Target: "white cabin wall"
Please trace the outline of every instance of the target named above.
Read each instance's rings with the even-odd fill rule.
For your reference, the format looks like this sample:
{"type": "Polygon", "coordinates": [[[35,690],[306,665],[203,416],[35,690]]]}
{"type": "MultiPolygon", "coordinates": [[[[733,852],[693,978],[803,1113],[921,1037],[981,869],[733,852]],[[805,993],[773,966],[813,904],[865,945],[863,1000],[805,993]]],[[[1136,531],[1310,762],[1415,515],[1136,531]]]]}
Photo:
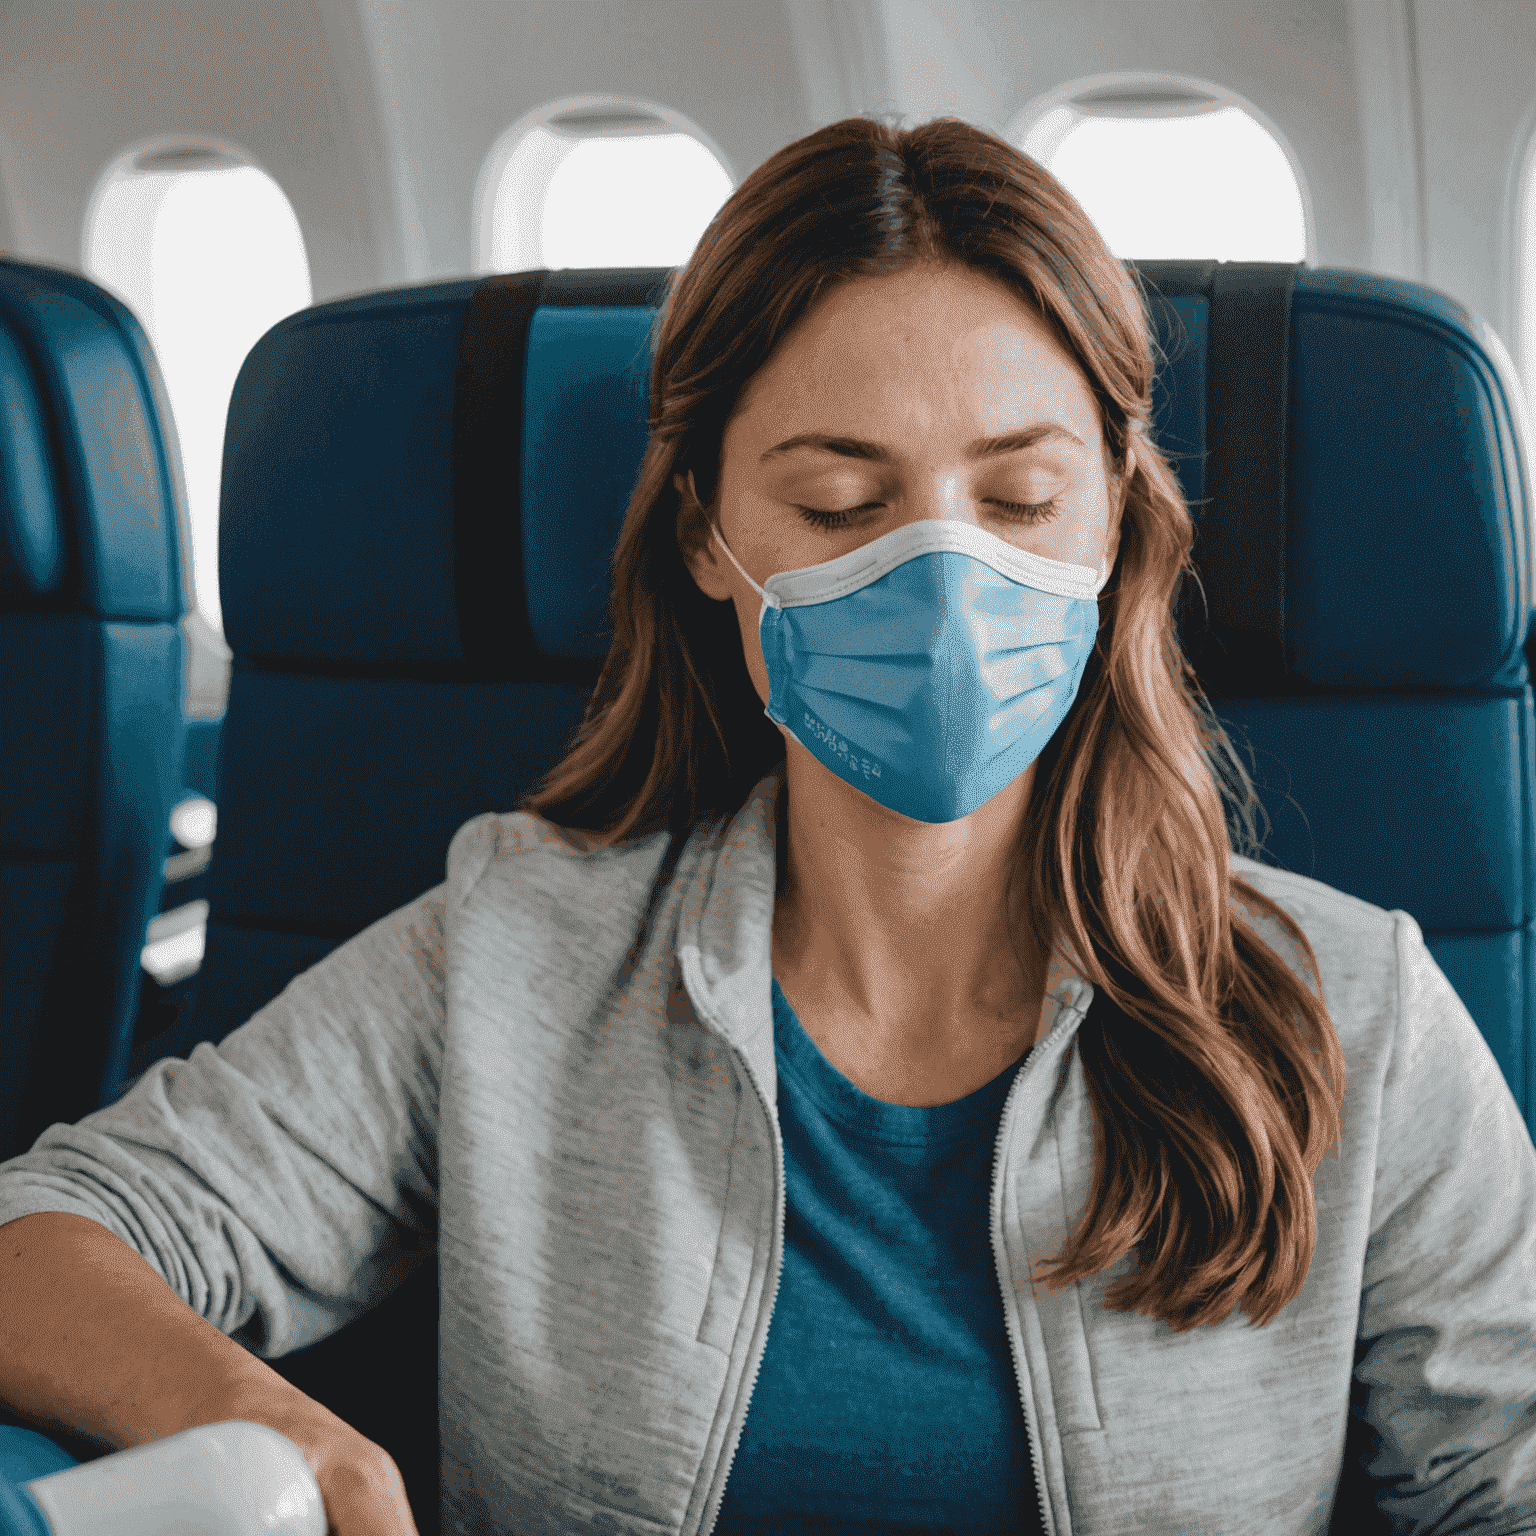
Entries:
{"type": "Polygon", "coordinates": [[[892,87],[879,104],[920,120],[949,111],[996,129],[1040,94],[1069,81],[1119,71],[1189,75],[1232,89],[1251,102],[1287,140],[1302,168],[1315,224],[1318,264],[1362,269],[1423,281],[1458,298],[1513,344],[1517,322],[1520,177],[1536,126],[1536,3],[1527,0],[1174,0],[882,0],[892,87]]]}
{"type": "Polygon", "coordinates": [[[116,6],[97,0],[11,0],[0,12],[0,128],[12,228],[8,249],[26,259],[80,268],[86,205],[104,169],[123,149],[151,135],[176,133],[225,137],[245,149],[276,179],[294,206],[306,241],[316,299],[386,283],[393,217],[369,198],[380,183],[376,141],[364,115],[372,84],[356,72],[361,47],[336,47],[346,34],[345,20],[330,25],[310,0],[137,0],[116,6]]]}
{"type": "Polygon", "coordinates": [[[486,152],[509,124],[560,96],[603,93],[652,100],[685,114],[719,146],[738,179],[795,136],[854,111],[899,112],[914,122],[951,112],[998,131],[1028,102],[1064,82],[1116,71],[1173,73],[1206,79],[1246,96],[1291,144],[1308,184],[1320,262],[1417,277],[1453,294],[1514,339],[1517,177],[1536,118],[1536,5],[1530,0],[1049,0],[302,0],[11,0],[0,8],[0,250],[77,268],[87,201],[104,168],[123,148],[156,134],[204,134],[235,141],[273,174],[293,202],[307,241],[316,301],[363,289],[470,272],[474,184],[486,152]]]}
{"type": "Polygon", "coordinates": [[[1359,127],[1368,203],[1369,250],[1363,266],[1385,275],[1423,281],[1424,259],[1422,124],[1413,15],[1408,0],[1349,0],[1352,51],[1356,78],[1359,127]]]}
{"type": "Polygon", "coordinates": [[[995,9],[960,0],[885,0],[884,9],[891,61],[891,104],[913,123],[954,115],[998,134],[1019,105],[1017,90],[1021,69],[1021,50],[1016,34],[1002,23],[995,9]]]}
{"type": "Polygon", "coordinates": [[[11,152],[4,134],[0,131],[0,252],[16,250],[16,231],[12,211],[12,199],[10,188],[12,177],[11,164],[11,152]]]}
{"type": "Polygon", "coordinates": [[[1228,88],[1246,98],[1282,134],[1302,166],[1315,222],[1319,265],[1364,266],[1370,253],[1364,175],[1357,126],[1355,85],[1346,0],[1072,0],[969,0],[975,9],[990,16],[992,32],[1013,38],[1017,61],[1010,115],[1041,94],[1065,82],[1113,72],[1164,73],[1194,77],[1228,88]]]}
{"type": "Polygon", "coordinates": [[[894,110],[892,83],[893,63],[884,0],[781,0],[795,53],[804,132],[860,113],[894,110]]]}
{"type": "MultiPolygon", "coordinates": [[[[342,108],[351,162],[359,169],[363,184],[341,203],[356,210],[346,229],[346,240],[334,268],[328,268],[323,294],[319,277],[315,278],[315,303],[348,293],[397,285],[409,264],[407,225],[402,213],[384,106],[378,86],[378,68],[371,36],[354,0],[315,0],[328,45],[336,95],[342,108]]],[[[334,174],[345,174],[344,162],[338,159],[334,174]]]]}
{"type": "Polygon", "coordinates": [[[392,154],[408,262],[398,281],[466,274],[472,269],[473,196],[480,165],[503,130],[529,112],[564,96],[601,94],[652,101],[680,111],[718,144],[738,181],[770,154],[809,129],[799,86],[795,44],[785,10],[764,0],[657,0],[619,6],[602,0],[441,0],[430,6],[399,0],[357,0],[374,48],[382,112],[392,126],[392,154]]]}
{"type": "Polygon", "coordinates": [[[1513,351],[1515,345],[1518,274],[1515,269],[1515,236],[1519,194],[1518,180],[1536,121],[1536,5],[1530,0],[1414,0],[1413,9],[1422,116],[1425,282],[1448,291],[1485,318],[1513,351]]]}

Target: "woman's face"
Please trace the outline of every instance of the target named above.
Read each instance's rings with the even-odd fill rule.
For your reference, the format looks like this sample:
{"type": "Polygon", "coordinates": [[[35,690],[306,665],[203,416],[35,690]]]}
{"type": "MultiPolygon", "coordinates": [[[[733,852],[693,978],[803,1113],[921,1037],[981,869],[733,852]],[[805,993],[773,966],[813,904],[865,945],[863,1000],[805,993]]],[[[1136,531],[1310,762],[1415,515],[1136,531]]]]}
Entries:
{"type": "MultiPolygon", "coordinates": [[[[732,552],[760,587],[771,575],[831,560],[909,523],[935,518],[971,523],[1021,549],[1095,569],[1116,557],[1121,499],[1101,430],[1099,408],[1083,373],[1035,312],[1000,281],[963,266],[920,266],[892,276],[854,280],[833,290],[800,321],[746,387],[723,436],[718,521],[732,552]]],[[[708,527],[686,493],[678,531],[693,577],[708,597],[735,601],[749,671],[765,704],[769,689],[758,633],[761,599],[708,537],[708,527]]]]}

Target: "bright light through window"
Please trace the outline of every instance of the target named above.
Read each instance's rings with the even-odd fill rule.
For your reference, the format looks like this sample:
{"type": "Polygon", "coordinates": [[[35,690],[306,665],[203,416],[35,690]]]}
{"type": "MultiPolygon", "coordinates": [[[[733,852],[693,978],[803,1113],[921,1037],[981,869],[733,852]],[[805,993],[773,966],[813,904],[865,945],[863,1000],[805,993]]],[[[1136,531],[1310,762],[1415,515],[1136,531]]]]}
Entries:
{"type": "Polygon", "coordinates": [[[1297,262],[1305,259],[1305,224],[1301,197],[1289,160],[1271,134],[1240,107],[1230,106],[1192,116],[1147,118],[1081,117],[1043,161],[1078,199],[1116,255],[1123,258],[1243,260],[1297,262]]]}
{"type": "Polygon", "coordinates": [[[578,141],[560,161],[549,182],[542,218],[542,258],[544,267],[673,267],[685,264],[704,229],[732,190],[730,178],[711,152],[697,140],[682,132],[631,137],[595,138],[578,141]]]}
{"type": "Polygon", "coordinates": [[[179,440],[191,516],[196,605],[215,628],[222,629],[218,589],[218,504],[225,419],[236,375],[255,342],[280,319],[311,304],[312,290],[302,234],[289,200],[273,180],[254,166],[243,165],[191,170],[122,174],[105,188],[96,205],[86,249],[86,269],[128,301],[148,333],[162,369],[179,440]]]}

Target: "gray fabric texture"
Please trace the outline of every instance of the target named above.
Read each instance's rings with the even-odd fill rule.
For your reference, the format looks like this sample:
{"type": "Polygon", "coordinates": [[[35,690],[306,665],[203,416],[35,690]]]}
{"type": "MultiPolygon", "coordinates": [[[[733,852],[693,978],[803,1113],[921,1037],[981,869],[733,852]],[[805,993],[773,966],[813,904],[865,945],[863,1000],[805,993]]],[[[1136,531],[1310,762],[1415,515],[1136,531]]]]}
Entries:
{"type": "MultiPolygon", "coordinates": [[[[379,1301],[436,1248],[440,1264],[444,1532],[698,1534],[712,1527],[768,1327],[782,1250],[783,1177],[769,992],[777,780],[766,780],[733,820],[696,827],[668,870],[666,835],[600,850],[527,814],[481,815],[453,838],[445,881],[315,965],[225,1041],[155,1065],[117,1105],[47,1131],[29,1152],[0,1166],[0,1223],[39,1211],[75,1212],[99,1222],[145,1257],[187,1304],[262,1357],[275,1358],[324,1336],[379,1301]]],[[[1318,1244],[1303,1291],[1263,1330],[1241,1313],[1190,1333],[1100,1304],[1135,1256],[1048,1298],[1030,1283],[1030,1265],[1058,1250],[1080,1218],[1093,1170],[1094,1126],[1074,1037],[1093,993],[1057,956],[1035,1045],[1004,1108],[993,1186],[992,1240],[1047,1530],[1055,1536],[1140,1532],[1291,1536],[1327,1531],[1353,1407],[1362,1466],[1393,1532],[1536,1531],[1536,1152],[1494,1058],[1406,913],[1384,911],[1305,878],[1239,859],[1235,869],[1294,916],[1312,945],[1349,1068],[1345,1137],[1316,1175],[1318,1244]]],[[[1310,973],[1270,919],[1254,924],[1310,985],[1310,973]]]]}

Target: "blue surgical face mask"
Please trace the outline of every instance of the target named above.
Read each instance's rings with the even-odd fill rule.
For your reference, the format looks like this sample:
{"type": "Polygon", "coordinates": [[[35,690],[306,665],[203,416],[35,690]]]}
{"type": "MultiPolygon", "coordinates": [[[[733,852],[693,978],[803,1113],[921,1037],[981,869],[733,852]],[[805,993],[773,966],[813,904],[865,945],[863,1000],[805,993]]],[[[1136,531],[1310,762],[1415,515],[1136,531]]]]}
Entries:
{"type": "Polygon", "coordinates": [[[971,524],[947,519],[911,523],[835,560],[771,576],[764,588],[753,582],[715,529],[723,551],[763,599],[758,627],[771,690],[766,713],[827,767],[886,807],[919,821],[946,824],[972,813],[1025,771],[1059,727],[1073,702],[1098,626],[1097,596],[1108,578],[1107,561],[1099,571],[1022,551],[971,524]]]}

